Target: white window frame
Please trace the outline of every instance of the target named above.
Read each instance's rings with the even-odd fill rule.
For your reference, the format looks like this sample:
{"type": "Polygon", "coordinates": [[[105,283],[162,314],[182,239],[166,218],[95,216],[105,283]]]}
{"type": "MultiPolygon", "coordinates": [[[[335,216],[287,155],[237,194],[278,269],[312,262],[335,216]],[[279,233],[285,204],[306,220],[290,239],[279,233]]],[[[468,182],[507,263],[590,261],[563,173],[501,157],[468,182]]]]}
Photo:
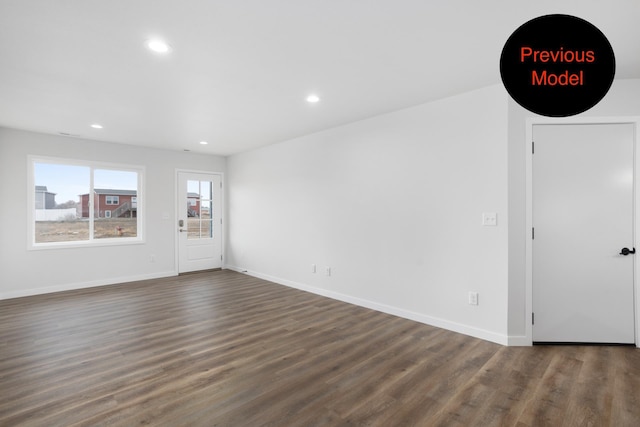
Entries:
{"type": "Polygon", "coordinates": [[[115,205],[115,206],[119,205],[119,196],[113,195],[105,195],[105,201],[106,205],[111,205],[109,206],[115,205]]]}
{"type": "Polygon", "coordinates": [[[144,207],[144,203],[138,204],[136,217],[137,221],[136,237],[94,238],[94,222],[97,218],[93,209],[95,192],[94,183],[94,170],[111,170],[137,173],[138,181],[136,199],[144,201],[145,166],[111,163],[85,160],[49,157],[44,156],[28,155],[28,163],[27,192],[28,196],[27,211],[27,240],[27,250],[34,250],[68,248],[113,246],[139,244],[145,243],[145,231],[146,225],[144,207]],[[35,243],[35,163],[45,163],[63,165],[88,167],[90,169],[89,186],[89,239],[80,241],[54,242],[47,242],[35,243]]]}

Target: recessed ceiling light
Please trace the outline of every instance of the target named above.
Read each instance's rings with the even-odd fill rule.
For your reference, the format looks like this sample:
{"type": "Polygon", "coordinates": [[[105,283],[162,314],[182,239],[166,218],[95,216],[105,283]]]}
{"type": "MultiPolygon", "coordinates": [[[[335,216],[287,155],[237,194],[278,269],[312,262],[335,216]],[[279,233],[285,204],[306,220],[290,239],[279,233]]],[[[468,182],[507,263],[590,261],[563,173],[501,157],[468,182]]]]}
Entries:
{"type": "Polygon", "coordinates": [[[161,40],[157,39],[147,40],[146,45],[147,47],[154,52],[164,54],[164,53],[168,53],[171,49],[171,48],[168,44],[161,40]]]}
{"type": "Polygon", "coordinates": [[[206,141],[200,141],[200,144],[203,145],[208,145],[208,142],[206,141]]]}
{"type": "Polygon", "coordinates": [[[103,126],[99,124],[95,123],[90,125],[92,126],[91,127],[95,129],[103,129],[103,126]]]}
{"type": "Polygon", "coordinates": [[[320,101],[320,99],[318,95],[312,94],[308,96],[307,95],[306,101],[310,103],[316,103],[320,101]]]}

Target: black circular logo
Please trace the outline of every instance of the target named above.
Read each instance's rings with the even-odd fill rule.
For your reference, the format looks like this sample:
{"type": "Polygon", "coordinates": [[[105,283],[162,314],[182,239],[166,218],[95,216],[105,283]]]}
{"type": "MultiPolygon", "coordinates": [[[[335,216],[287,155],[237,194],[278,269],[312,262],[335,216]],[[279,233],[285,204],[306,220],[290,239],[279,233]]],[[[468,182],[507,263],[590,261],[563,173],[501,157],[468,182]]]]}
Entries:
{"type": "Polygon", "coordinates": [[[615,59],[612,47],[602,32],[593,25],[583,19],[568,15],[554,14],[539,17],[525,23],[514,32],[507,41],[503,49],[500,60],[500,71],[503,84],[512,98],[523,107],[537,114],[553,117],[565,117],[582,113],[597,104],[607,93],[613,81],[615,73],[615,59]]]}

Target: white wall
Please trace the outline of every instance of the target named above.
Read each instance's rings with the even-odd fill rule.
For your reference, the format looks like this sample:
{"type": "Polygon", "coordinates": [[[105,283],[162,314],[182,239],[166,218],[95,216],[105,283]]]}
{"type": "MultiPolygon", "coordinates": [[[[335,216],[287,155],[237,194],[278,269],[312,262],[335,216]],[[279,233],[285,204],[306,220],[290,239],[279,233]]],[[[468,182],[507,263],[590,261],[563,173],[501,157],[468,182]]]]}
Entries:
{"type": "Polygon", "coordinates": [[[175,255],[175,168],[225,172],[226,158],[182,152],[157,150],[118,144],[113,144],[0,128],[0,179],[1,185],[0,224],[3,224],[0,239],[0,299],[67,289],[171,275],[176,274],[175,255]],[[144,244],[116,246],[36,250],[27,251],[27,198],[31,193],[27,191],[27,155],[34,155],[98,161],[145,166],[146,240],[144,244]],[[169,214],[169,219],[163,219],[163,213],[169,214]],[[155,255],[155,262],[150,261],[150,255],[155,255]]]}
{"type": "MultiPolygon", "coordinates": [[[[526,311],[526,284],[525,280],[526,254],[525,247],[528,234],[525,223],[526,217],[526,170],[525,166],[526,154],[526,119],[542,117],[527,111],[513,101],[509,99],[509,335],[512,339],[512,344],[526,344],[526,325],[530,320],[530,315],[526,311]]],[[[609,117],[640,116],[640,80],[636,79],[615,80],[610,90],[603,100],[589,111],[573,117],[580,119],[587,117],[595,117],[604,118],[609,117]]],[[[543,118],[551,122],[555,119],[543,118]]]]}
{"type": "Polygon", "coordinates": [[[507,96],[502,86],[493,86],[453,97],[365,120],[228,158],[229,236],[227,255],[227,266],[282,283],[494,341],[507,343],[507,96]],[[498,227],[482,227],[482,212],[498,212],[498,227]],[[480,305],[471,307],[467,301],[468,291],[480,292],[480,305]],[[311,273],[310,264],[317,264],[318,273],[311,273]],[[331,276],[325,276],[325,266],[331,267],[331,276]]]}

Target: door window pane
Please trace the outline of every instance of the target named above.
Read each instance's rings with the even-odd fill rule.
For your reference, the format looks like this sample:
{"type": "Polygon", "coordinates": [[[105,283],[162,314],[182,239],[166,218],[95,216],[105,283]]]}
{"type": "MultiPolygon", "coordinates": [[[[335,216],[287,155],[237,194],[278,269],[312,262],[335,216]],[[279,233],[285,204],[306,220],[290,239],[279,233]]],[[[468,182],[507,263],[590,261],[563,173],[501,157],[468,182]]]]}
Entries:
{"type": "Polygon", "coordinates": [[[212,198],[212,183],[209,181],[200,181],[200,191],[201,199],[206,200],[211,200],[212,198]]]}
{"type": "Polygon", "coordinates": [[[213,220],[210,220],[203,223],[207,225],[204,227],[203,228],[203,232],[206,233],[207,237],[209,238],[213,238],[214,236],[214,229],[213,220]]]}
{"type": "Polygon", "coordinates": [[[202,201],[201,204],[201,218],[204,219],[210,219],[211,217],[212,206],[212,202],[210,201],[202,201]]]}
{"type": "Polygon", "coordinates": [[[213,238],[213,233],[212,214],[213,210],[212,193],[213,186],[211,181],[187,180],[187,219],[188,239],[196,239],[213,238]]]}
{"type": "Polygon", "coordinates": [[[198,218],[188,218],[187,225],[187,231],[188,229],[187,238],[190,240],[195,239],[199,239],[200,237],[200,222],[198,218]]]}

